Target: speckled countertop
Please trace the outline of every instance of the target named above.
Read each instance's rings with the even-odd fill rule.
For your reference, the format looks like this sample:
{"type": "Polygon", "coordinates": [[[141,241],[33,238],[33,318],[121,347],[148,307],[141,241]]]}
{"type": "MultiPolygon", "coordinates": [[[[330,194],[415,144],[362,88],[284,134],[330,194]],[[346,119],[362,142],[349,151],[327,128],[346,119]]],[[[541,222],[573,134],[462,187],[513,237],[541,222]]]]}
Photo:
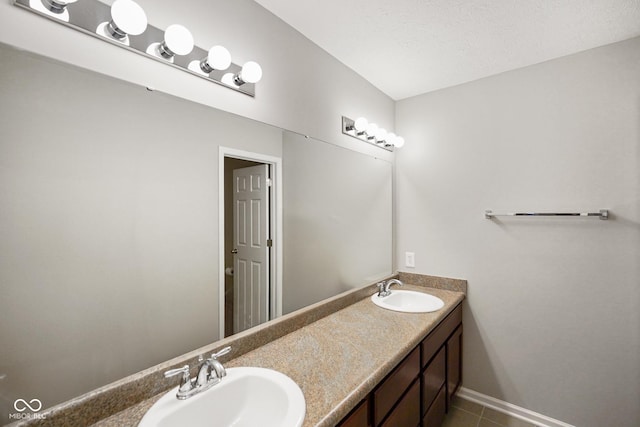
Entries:
{"type": "MultiPolygon", "coordinates": [[[[401,279],[422,286],[406,285],[405,289],[423,291],[439,297],[446,303],[442,310],[432,313],[401,313],[383,309],[376,306],[366,297],[344,308],[225,363],[226,367],[251,366],[269,368],[282,372],[292,378],[302,388],[306,401],[306,414],[303,426],[333,426],[352,410],[436,325],[464,299],[464,288],[454,291],[423,287],[430,284],[416,275],[405,276],[401,279]]],[[[95,427],[135,427],[147,410],[162,396],[164,392],[94,424],[95,427]]]]}

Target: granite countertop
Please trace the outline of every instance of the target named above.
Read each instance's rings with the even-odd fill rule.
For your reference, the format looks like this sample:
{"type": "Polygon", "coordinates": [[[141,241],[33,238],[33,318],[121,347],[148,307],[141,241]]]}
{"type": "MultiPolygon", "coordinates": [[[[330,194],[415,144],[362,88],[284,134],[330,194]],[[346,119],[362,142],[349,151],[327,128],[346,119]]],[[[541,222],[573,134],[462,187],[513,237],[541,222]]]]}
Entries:
{"type": "MultiPolygon", "coordinates": [[[[412,285],[405,285],[403,289],[427,292],[440,298],[446,303],[442,310],[432,313],[402,313],[383,309],[373,304],[368,297],[232,360],[228,360],[228,356],[221,358],[226,367],[254,366],[274,369],[287,375],[295,381],[303,391],[306,402],[306,414],[303,427],[319,426],[333,426],[352,410],[436,325],[464,299],[464,293],[412,285]]],[[[96,423],[94,427],[135,427],[146,412],[164,393],[160,394],[96,423]]]]}

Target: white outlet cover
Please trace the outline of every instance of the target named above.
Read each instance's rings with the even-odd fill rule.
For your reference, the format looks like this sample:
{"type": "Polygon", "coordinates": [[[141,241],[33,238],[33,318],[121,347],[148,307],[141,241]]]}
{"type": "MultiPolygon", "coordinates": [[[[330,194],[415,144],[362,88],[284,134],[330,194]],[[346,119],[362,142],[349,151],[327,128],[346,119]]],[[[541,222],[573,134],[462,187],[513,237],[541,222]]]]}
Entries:
{"type": "Polygon", "coordinates": [[[405,266],[408,267],[412,268],[415,267],[415,253],[413,252],[406,252],[405,255],[405,266]]]}

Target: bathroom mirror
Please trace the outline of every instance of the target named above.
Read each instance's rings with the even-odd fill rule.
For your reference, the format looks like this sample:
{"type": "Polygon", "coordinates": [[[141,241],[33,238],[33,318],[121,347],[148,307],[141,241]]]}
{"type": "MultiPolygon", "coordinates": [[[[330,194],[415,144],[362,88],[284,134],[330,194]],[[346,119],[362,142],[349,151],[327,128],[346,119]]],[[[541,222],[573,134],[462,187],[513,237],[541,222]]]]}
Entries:
{"type": "Polygon", "coordinates": [[[40,399],[44,409],[219,339],[219,240],[219,147],[226,147],[282,159],[282,313],[286,313],[352,288],[360,287],[392,272],[392,167],[389,162],[75,67],[0,44],[0,318],[0,410],[3,422],[15,399],[40,399]]]}

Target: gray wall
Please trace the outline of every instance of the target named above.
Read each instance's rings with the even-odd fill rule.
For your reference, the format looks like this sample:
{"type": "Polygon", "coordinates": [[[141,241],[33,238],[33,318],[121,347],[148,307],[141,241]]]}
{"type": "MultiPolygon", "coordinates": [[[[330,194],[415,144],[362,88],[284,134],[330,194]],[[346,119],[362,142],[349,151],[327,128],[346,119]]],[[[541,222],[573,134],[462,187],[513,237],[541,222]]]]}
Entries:
{"type": "MultiPolygon", "coordinates": [[[[71,29],[14,6],[8,1],[0,1],[0,41],[95,71],[187,99],[293,131],[375,154],[379,149],[341,134],[340,121],[342,114],[353,118],[364,116],[390,130],[394,128],[394,102],[364,79],[252,0],[186,0],[180,1],[136,0],[146,11],[150,25],[160,28],[176,23],[184,25],[192,31],[197,45],[205,49],[217,44],[225,45],[230,51],[234,62],[241,64],[248,60],[259,61],[264,71],[263,79],[258,85],[256,98],[246,96],[71,29]]],[[[383,153],[390,159],[392,155],[383,153]]]]}
{"type": "Polygon", "coordinates": [[[0,51],[0,229],[0,373],[8,375],[0,384],[0,400],[12,402],[18,398],[39,398],[47,407],[218,339],[218,153],[220,145],[280,157],[282,153],[282,130],[162,94],[2,47],[0,51]]]}
{"type": "Polygon", "coordinates": [[[409,141],[397,155],[397,263],[402,270],[469,279],[469,296],[465,311],[464,387],[581,427],[640,426],[640,193],[640,38],[634,39],[398,102],[397,129],[409,141]],[[611,220],[583,219],[508,218],[495,221],[484,219],[484,209],[499,211],[532,210],[551,211],[594,210],[609,207],[614,216],[611,220]],[[404,251],[416,252],[416,269],[404,269],[404,251]]]}
{"type": "Polygon", "coordinates": [[[284,237],[287,244],[284,248],[283,309],[284,314],[388,275],[392,272],[392,187],[392,165],[386,161],[286,132],[283,139],[283,153],[284,237]]]}

